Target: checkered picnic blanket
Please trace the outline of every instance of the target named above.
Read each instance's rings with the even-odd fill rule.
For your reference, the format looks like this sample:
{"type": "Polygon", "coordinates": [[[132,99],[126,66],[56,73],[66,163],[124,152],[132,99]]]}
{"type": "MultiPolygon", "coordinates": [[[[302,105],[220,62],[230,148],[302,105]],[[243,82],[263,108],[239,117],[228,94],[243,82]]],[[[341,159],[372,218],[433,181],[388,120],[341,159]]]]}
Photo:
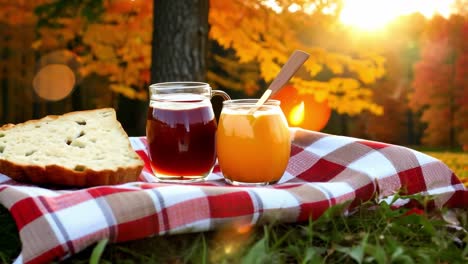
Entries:
{"type": "Polygon", "coordinates": [[[349,137],[331,135],[294,128],[290,130],[294,136],[291,155],[287,170],[278,184],[267,187],[238,187],[225,184],[217,166],[206,182],[195,184],[173,184],[155,183],[150,171],[145,138],[131,138],[132,146],[145,161],[146,165],[141,175],[141,181],[115,186],[104,186],[74,190],[52,190],[16,182],[0,173],[0,201],[11,213],[16,222],[22,244],[22,252],[14,263],[42,263],[65,258],[105,238],[115,242],[131,240],[156,235],[206,231],[232,224],[260,224],[270,222],[298,222],[317,218],[328,208],[337,204],[346,204],[351,207],[371,199],[391,199],[396,193],[430,195],[436,206],[468,207],[468,192],[451,170],[439,160],[419,152],[404,147],[349,137]]]}

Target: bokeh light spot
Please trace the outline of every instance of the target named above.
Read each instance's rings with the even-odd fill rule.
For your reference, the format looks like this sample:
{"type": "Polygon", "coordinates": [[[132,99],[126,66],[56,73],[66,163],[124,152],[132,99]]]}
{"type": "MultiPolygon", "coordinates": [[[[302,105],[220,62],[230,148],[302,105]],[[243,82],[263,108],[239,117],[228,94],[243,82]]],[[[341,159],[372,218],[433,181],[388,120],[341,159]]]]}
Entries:
{"type": "Polygon", "coordinates": [[[72,91],[75,85],[75,75],[71,69],[67,65],[61,64],[50,64],[43,67],[35,76],[33,80],[33,86],[34,90],[38,96],[46,100],[52,101],[56,101],[61,100],[68,96],[72,91]]]}

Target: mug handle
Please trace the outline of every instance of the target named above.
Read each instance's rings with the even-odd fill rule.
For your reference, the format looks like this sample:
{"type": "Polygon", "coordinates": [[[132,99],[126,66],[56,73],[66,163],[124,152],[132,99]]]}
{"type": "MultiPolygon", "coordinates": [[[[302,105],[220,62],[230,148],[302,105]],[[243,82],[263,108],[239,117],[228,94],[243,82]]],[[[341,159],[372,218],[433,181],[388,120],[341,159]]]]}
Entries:
{"type": "Polygon", "coordinates": [[[211,97],[217,96],[221,96],[224,100],[229,100],[231,99],[229,95],[225,92],[220,90],[212,90],[211,93],[211,97]]]}

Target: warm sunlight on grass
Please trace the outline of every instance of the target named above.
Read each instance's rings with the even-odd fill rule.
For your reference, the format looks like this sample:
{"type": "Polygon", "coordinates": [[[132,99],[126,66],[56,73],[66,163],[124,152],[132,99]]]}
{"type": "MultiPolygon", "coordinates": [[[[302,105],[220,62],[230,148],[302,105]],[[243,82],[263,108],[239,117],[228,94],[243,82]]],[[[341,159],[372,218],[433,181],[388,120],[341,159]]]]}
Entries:
{"type": "Polygon", "coordinates": [[[450,9],[454,1],[452,0],[389,0],[344,0],[344,6],[339,19],[345,24],[364,30],[371,31],[381,29],[396,17],[416,12],[419,12],[428,18],[435,14],[439,14],[446,17],[450,14],[450,9]]]}
{"type": "Polygon", "coordinates": [[[428,151],[424,153],[439,159],[442,161],[460,178],[464,185],[468,187],[468,152],[463,152],[457,153],[446,151],[444,152],[428,151]]]}

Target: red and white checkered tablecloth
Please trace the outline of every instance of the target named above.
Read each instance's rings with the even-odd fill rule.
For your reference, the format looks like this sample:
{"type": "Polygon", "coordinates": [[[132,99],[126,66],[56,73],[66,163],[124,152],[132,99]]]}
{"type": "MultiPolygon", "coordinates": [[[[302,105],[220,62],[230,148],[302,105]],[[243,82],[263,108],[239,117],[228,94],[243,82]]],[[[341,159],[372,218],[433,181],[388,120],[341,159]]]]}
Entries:
{"type": "Polygon", "coordinates": [[[436,206],[463,207],[468,209],[468,191],[450,169],[439,160],[419,152],[403,147],[349,137],[331,135],[294,128],[290,130],[294,135],[291,156],[287,169],[279,184],[268,187],[237,187],[224,184],[218,166],[205,182],[197,184],[172,184],[156,183],[150,173],[145,138],[131,138],[132,146],[146,162],[140,181],[116,186],[104,186],[75,190],[52,190],[16,182],[0,173],[0,201],[11,213],[17,225],[23,250],[14,263],[43,263],[65,258],[105,238],[115,242],[137,239],[150,236],[205,231],[235,223],[260,224],[273,221],[280,222],[299,222],[318,217],[330,206],[346,203],[354,206],[371,199],[391,199],[396,193],[430,195],[436,206]]]}

